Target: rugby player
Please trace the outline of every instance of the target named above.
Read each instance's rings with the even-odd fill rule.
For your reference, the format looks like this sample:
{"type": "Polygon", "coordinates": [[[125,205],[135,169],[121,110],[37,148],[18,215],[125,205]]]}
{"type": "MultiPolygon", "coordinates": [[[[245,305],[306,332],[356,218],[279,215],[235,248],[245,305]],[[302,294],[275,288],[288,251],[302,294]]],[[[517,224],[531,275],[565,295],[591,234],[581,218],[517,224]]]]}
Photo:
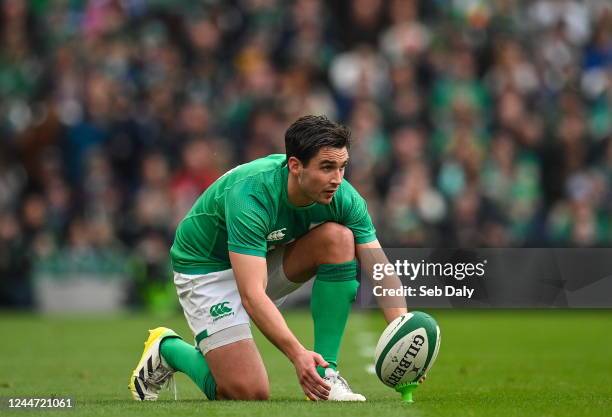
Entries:
{"type": "MultiPolygon", "coordinates": [[[[359,286],[357,278],[358,263],[385,262],[365,201],[347,181],[343,181],[345,170],[349,162],[350,130],[322,116],[305,116],[294,122],[285,133],[286,154],[275,154],[238,166],[224,174],[200,196],[177,228],[174,242],[170,251],[177,293],[187,321],[195,337],[195,346],[186,342],[170,329],[161,327],[151,330],[140,360],[130,379],[129,388],[135,400],[156,400],[161,387],[172,380],[173,374],[178,371],[187,374],[209,399],[264,400],[269,399],[269,383],[267,373],[251,334],[250,319],[294,365],[300,385],[309,400],[364,401],[366,397],[352,391],[347,382],[338,372],[338,355],[346,323],[359,286]],[[290,330],[277,306],[290,294],[310,279],[314,279],[310,305],[314,328],[314,350],[308,350],[290,330]],[[381,254],[372,257],[373,250],[381,254]]],[[[388,322],[407,311],[402,298],[400,302],[381,307],[388,322]]]]}

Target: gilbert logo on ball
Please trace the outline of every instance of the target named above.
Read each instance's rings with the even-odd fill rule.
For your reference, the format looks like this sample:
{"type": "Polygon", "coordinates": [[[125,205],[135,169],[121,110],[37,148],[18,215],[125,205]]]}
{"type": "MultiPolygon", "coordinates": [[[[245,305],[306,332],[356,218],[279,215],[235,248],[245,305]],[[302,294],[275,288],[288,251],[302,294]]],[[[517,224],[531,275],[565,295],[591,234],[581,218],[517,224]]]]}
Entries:
{"type": "Polygon", "coordinates": [[[440,343],[440,330],[435,320],[426,313],[415,311],[403,315],[392,321],[383,332],[378,342],[375,353],[375,366],[376,374],[383,383],[391,387],[403,384],[416,382],[431,368],[437,356],[440,343]]]}

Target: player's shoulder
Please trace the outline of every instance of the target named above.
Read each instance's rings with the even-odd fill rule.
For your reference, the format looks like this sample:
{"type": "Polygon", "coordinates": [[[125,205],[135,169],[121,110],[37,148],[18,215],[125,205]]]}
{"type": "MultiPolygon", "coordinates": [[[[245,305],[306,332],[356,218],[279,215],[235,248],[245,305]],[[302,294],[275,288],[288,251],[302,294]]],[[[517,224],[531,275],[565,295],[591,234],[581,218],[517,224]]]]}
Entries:
{"type": "Polygon", "coordinates": [[[349,216],[357,212],[363,212],[367,205],[366,201],[349,181],[343,180],[332,201],[332,207],[341,217],[345,216],[349,216]]]}
{"type": "Polygon", "coordinates": [[[225,188],[233,195],[240,198],[250,196],[263,197],[267,194],[266,190],[273,190],[280,182],[281,170],[286,164],[286,158],[284,154],[272,154],[238,166],[224,174],[225,180],[225,188]]]}
{"type": "Polygon", "coordinates": [[[339,200],[346,200],[351,201],[355,199],[364,199],[361,195],[357,190],[348,180],[344,179],[341,184],[336,195],[339,197],[339,200]]]}
{"type": "Polygon", "coordinates": [[[286,154],[271,154],[264,157],[259,158],[239,166],[246,170],[263,170],[279,168],[286,163],[286,154]]]}
{"type": "Polygon", "coordinates": [[[223,175],[228,177],[233,178],[235,182],[246,180],[260,180],[270,177],[265,174],[269,174],[279,170],[285,163],[287,157],[283,154],[273,154],[260,158],[254,160],[237,166],[223,175]]]}

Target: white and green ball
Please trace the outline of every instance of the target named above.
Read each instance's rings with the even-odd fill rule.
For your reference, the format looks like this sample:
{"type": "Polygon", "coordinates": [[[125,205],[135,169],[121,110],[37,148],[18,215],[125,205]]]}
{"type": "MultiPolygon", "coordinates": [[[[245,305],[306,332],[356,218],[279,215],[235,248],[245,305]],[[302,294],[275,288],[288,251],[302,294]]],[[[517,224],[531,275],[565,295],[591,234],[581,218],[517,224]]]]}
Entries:
{"type": "Polygon", "coordinates": [[[383,383],[391,387],[404,383],[410,383],[418,381],[432,366],[437,356],[440,343],[440,330],[435,320],[428,314],[418,311],[414,311],[402,315],[393,320],[383,332],[376,347],[375,356],[375,366],[376,374],[383,383]]]}

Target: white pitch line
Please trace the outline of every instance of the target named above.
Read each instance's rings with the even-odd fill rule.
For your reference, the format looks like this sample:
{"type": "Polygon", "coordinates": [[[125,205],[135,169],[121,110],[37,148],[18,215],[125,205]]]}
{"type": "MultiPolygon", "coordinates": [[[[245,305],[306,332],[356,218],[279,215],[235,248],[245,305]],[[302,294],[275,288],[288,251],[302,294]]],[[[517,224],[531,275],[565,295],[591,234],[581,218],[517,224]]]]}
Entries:
{"type": "Polygon", "coordinates": [[[369,364],[365,366],[365,370],[368,374],[372,374],[372,375],[376,373],[375,366],[374,364],[369,364]]]}

